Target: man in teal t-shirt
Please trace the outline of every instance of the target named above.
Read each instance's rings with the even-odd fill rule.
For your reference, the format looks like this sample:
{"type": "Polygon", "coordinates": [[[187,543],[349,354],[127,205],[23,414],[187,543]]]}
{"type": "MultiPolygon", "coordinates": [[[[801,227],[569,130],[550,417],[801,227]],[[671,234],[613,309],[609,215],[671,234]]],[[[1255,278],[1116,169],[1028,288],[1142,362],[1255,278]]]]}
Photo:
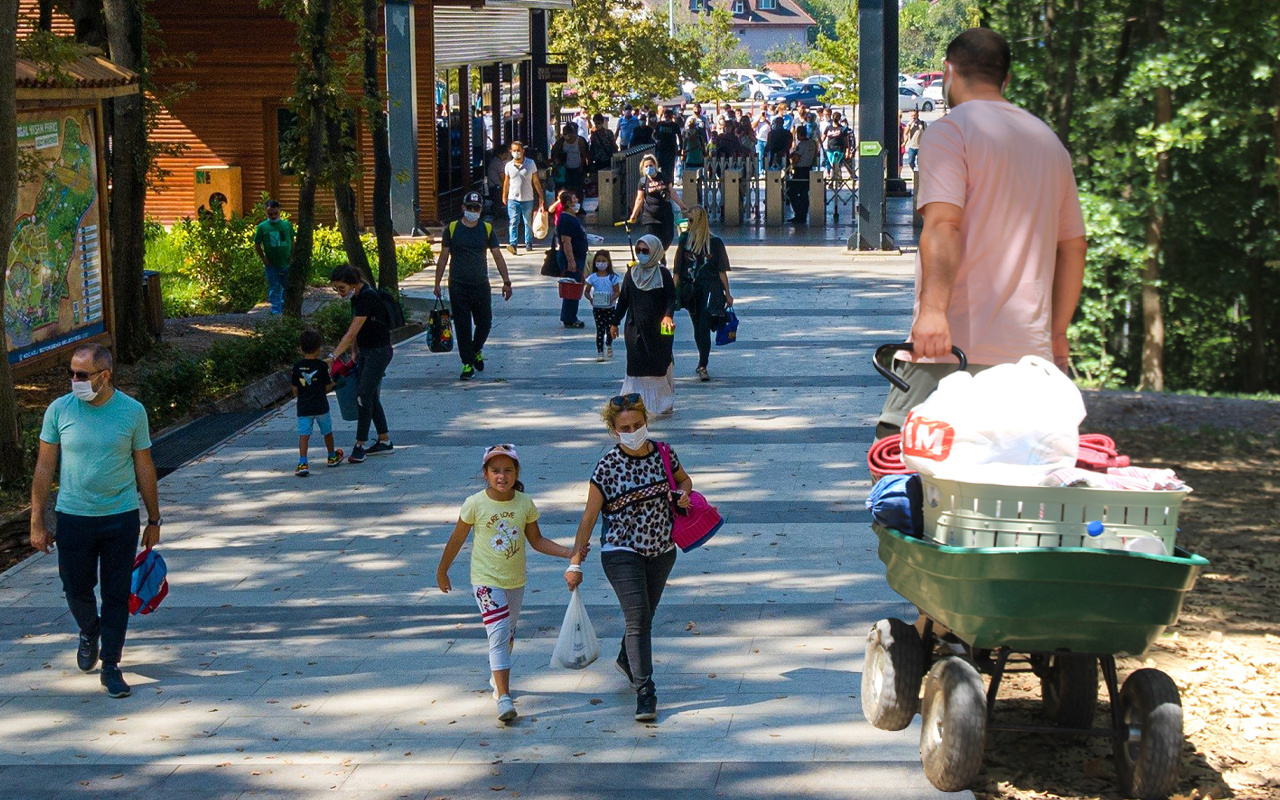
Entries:
{"type": "Polygon", "coordinates": [[[139,492],[149,516],[141,541],[147,549],[159,543],[161,526],[156,473],[151,456],[148,420],[143,405],[111,386],[112,356],[102,345],[88,345],[75,350],[69,368],[72,392],[53,401],[45,412],[32,488],[31,545],[46,554],[54,544],[42,515],[56,470],[59,484],[56,527],[58,563],[66,600],[80,631],[77,662],[81,671],[91,671],[101,656],[101,682],[111,697],[125,697],[131,692],[119,668],[128,621],[131,580],[139,537],[139,492]],[[94,592],[101,576],[101,615],[94,592]]]}
{"type": "Polygon", "coordinates": [[[283,300],[294,236],[294,229],[290,222],[281,218],[281,209],[278,201],[271,199],[266,202],[266,213],[268,218],[257,226],[254,237],[255,251],[263,264],[268,288],[268,298],[272,314],[281,314],[283,310],[283,300]]]}

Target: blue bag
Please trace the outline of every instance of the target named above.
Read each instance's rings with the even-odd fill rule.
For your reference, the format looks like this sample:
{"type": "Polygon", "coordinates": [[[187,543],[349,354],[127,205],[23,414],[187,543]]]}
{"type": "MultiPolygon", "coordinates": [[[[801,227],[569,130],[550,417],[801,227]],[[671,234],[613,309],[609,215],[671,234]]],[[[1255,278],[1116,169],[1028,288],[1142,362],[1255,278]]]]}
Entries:
{"type": "Polygon", "coordinates": [[[917,538],[923,538],[924,531],[922,483],[917,473],[885,475],[874,485],[866,502],[866,508],[871,512],[874,523],[917,538]]]}
{"type": "Polygon", "coordinates": [[[168,591],[167,576],[167,565],[159,553],[150,548],[145,548],[136,558],[131,580],[131,591],[129,601],[129,609],[131,615],[148,614],[157,608],[167,595],[168,591]]]}
{"type": "Polygon", "coordinates": [[[336,378],[334,391],[337,399],[341,418],[346,421],[356,421],[358,417],[358,404],[357,400],[358,388],[358,380],[355,374],[336,378]]]}
{"type": "Polygon", "coordinates": [[[738,327],[739,323],[736,314],[731,308],[726,311],[727,320],[716,332],[715,344],[719,346],[724,346],[732,343],[736,341],[738,327]]]}

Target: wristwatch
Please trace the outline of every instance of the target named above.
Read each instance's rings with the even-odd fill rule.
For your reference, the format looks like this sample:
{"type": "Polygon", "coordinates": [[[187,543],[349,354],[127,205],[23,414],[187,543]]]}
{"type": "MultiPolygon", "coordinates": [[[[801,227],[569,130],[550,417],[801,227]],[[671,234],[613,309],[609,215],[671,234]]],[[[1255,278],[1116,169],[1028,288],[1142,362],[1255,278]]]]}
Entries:
{"type": "Polygon", "coordinates": [[[155,519],[148,519],[147,524],[148,526],[152,526],[161,527],[163,523],[163,517],[159,517],[155,519]]]}

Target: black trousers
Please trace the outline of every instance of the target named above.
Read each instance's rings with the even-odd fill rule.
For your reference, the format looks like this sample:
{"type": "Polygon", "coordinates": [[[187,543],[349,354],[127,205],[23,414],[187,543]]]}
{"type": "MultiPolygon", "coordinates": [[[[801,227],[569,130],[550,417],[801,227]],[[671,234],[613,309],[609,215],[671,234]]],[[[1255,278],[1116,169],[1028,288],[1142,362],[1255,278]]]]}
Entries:
{"type": "Polygon", "coordinates": [[[695,297],[699,298],[687,309],[691,321],[695,343],[699,354],[698,366],[705,369],[708,365],[711,343],[711,325],[710,316],[707,311],[705,300],[707,292],[695,290],[695,297]]]}
{"type": "Polygon", "coordinates": [[[807,168],[794,168],[788,184],[788,199],[792,208],[794,216],[800,223],[807,223],[809,212],[809,174],[811,170],[807,168]]]}
{"type": "Polygon", "coordinates": [[[655,690],[652,675],[652,620],[676,558],[675,548],[668,552],[654,557],[646,557],[634,552],[618,550],[601,553],[601,559],[604,571],[619,600],[625,621],[625,630],[619,660],[630,669],[636,693],[651,693],[655,690]]]}
{"type": "Polygon", "coordinates": [[[91,637],[101,635],[101,660],[104,665],[118,664],[121,658],[129,616],[128,604],[131,588],[131,579],[140,533],[139,512],[135,510],[119,514],[104,516],[81,516],[57,512],[56,538],[59,572],[68,606],[82,634],[91,637]],[[101,583],[101,615],[94,588],[101,583]]]}
{"type": "Polygon", "coordinates": [[[448,285],[453,320],[460,359],[465,366],[473,364],[477,353],[483,349],[492,328],[492,295],[489,285],[452,284],[448,285]]]}
{"type": "Polygon", "coordinates": [[[380,400],[380,386],[393,356],[393,346],[360,349],[357,356],[357,400],[358,408],[356,441],[362,442],[367,440],[371,422],[379,435],[388,433],[389,429],[384,410],[380,400]]]}
{"type": "Polygon", "coordinates": [[[596,345],[598,351],[603,351],[606,344],[612,345],[613,338],[609,327],[614,324],[614,315],[615,309],[607,307],[603,308],[592,307],[592,311],[596,329],[596,345]]]}

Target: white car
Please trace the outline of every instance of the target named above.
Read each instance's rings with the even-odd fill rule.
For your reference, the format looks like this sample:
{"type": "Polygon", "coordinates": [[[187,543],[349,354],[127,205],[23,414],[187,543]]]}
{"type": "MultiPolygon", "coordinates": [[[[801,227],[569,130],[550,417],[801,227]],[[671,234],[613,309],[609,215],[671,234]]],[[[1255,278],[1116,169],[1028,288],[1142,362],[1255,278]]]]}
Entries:
{"type": "Polygon", "coordinates": [[[805,78],[801,83],[810,84],[817,84],[825,86],[830,84],[834,81],[833,76],[827,75],[812,75],[805,78]]]}
{"type": "MultiPolygon", "coordinates": [[[[919,92],[907,86],[899,86],[898,111],[903,112],[914,110],[924,110],[922,104],[922,99],[919,92]]],[[[932,110],[931,104],[928,110],[932,110]]]]}
{"type": "Polygon", "coordinates": [[[788,85],[781,81],[771,78],[764,78],[762,79],[754,79],[746,86],[746,98],[756,101],[762,101],[772,93],[786,89],[788,85]]]}
{"type": "Polygon", "coordinates": [[[922,83],[914,78],[900,73],[898,80],[898,84],[900,88],[906,87],[909,88],[914,89],[917,94],[923,92],[924,87],[922,83]]]}
{"type": "Polygon", "coordinates": [[[925,88],[921,98],[920,110],[926,112],[946,108],[946,102],[943,94],[941,82],[937,81],[925,88]]]}

